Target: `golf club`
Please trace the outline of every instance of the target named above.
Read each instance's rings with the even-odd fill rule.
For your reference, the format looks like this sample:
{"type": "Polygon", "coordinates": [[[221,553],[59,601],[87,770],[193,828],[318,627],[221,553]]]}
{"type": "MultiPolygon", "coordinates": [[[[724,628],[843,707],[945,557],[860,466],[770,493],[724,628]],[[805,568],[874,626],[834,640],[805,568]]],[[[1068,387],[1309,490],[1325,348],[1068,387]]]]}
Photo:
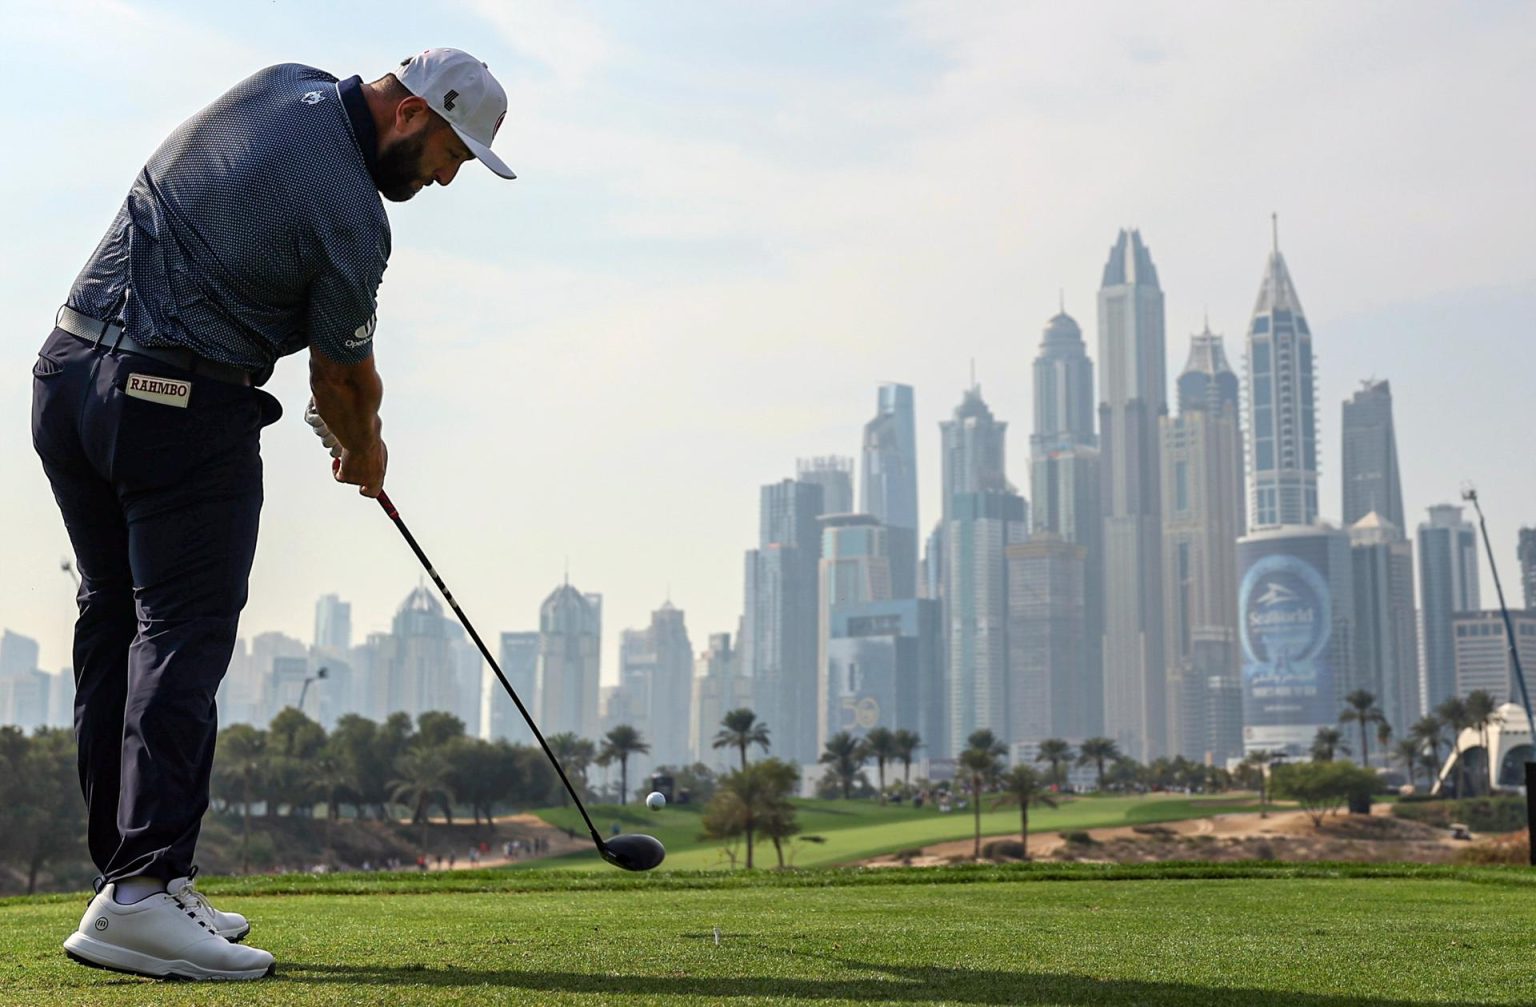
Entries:
{"type": "Polygon", "coordinates": [[[381,491],[376,499],[398,529],[444,598],[453,610],[529,726],[571,797],[587,826],[599,854],[610,864],[629,871],[647,871],[659,865],[665,857],[665,848],[656,838],[643,834],[623,834],[604,840],[594,825],[578,794],[531,716],[477,632],[403,521],[387,494],[381,491]]]}

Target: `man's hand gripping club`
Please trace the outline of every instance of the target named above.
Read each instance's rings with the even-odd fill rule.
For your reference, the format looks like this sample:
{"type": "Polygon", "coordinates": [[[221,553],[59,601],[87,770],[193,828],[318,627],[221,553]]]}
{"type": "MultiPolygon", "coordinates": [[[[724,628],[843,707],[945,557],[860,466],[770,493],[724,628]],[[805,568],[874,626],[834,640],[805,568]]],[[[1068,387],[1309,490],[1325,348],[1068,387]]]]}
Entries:
{"type": "Polygon", "coordinates": [[[311,399],[304,418],[332,455],[333,476],[339,482],[358,485],[363,496],[377,497],[382,489],[387,465],[387,449],[382,439],[378,409],[382,399],[382,385],[371,356],[355,364],[343,364],[330,360],[312,348],[310,359],[311,399]]]}

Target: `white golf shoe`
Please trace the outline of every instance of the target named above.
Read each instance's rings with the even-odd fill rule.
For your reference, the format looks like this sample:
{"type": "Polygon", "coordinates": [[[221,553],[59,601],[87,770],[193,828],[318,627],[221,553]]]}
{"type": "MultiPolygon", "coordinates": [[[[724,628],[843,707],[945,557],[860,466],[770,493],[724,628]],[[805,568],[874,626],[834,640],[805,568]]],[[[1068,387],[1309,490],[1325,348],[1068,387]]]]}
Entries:
{"type": "Polygon", "coordinates": [[[204,895],[195,889],[193,879],[189,877],[172,880],[167,885],[167,893],[179,899],[191,909],[198,911],[216,933],[232,943],[238,943],[249,934],[251,928],[247,919],[241,914],[220,911],[212,906],[204,895]]]}
{"type": "Polygon", "coordinates": [[[157,893],[129,906],[114,902],[115,884],[106,884],[89,905],[77,931],[63,943],[68,956],[81,964],[155,978],[201,980],[242,980],[263,978],[273,973],[274,957],[265,951],[231,943],[215,931],[213,912],[200,897],[188,898],[186,878],[172,883],[176,892],[157,893]]]}

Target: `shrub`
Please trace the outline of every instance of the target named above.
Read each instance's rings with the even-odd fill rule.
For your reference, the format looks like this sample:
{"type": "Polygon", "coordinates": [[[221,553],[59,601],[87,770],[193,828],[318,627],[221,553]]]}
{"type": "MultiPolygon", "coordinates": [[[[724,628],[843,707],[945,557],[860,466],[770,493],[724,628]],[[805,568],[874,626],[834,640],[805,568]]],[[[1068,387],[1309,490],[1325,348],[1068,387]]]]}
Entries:
{"type": "Polygon", "coordinates": [[[1025,859],[1025,851],[1023,845],[1019,840],[995,840],[988,842],[983,846],[982,854],[985,859],[998,860],[1004,859],[1019,860],[1025,859]]]}
{"type": "Polygon", "coordinates": [[[1097,841],[1092,838],[1086,831],[1063,832],[1062,837],[1067,844],[1085,846],[1092,845],[1096,845],[1097,841]]]}
{"type": "Polygon", "coordinates": [[[1527,824],[1525,800],[1517,796],[1497,796],[1459,800],[1440,800],[1393,805],[1393,815],[1441,828],[1447,828],[1454,822],[1465,823],[1473,832],[1506,832],[1524,828],[1527,824]]]}

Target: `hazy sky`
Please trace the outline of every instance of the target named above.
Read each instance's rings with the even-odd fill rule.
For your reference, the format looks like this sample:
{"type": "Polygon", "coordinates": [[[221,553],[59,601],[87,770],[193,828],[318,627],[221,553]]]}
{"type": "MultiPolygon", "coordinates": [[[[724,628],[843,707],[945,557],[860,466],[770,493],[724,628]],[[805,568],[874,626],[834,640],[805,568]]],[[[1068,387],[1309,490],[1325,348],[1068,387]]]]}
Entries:
{"type": "MultiPolygon", "coordinates": [[[[618,630],[642,625],[670,592],[700,650],[708,633],[735,629],[742,598],[742,552],[756,543],[758,486],[792,474],[796,457],[855,453],[882,380],[916,386],[923,527],[938,516],[938,423],[958,402],[973,358],[985,398],[1010,428],[1008,469],[1026,496],[1031,361],[1060,290],[1096,356],[1095,288],[1118,227],[1140,227],[1166,291],[1169,375],[1177,374],[1207,312],[1236,366],[1270,242],[1270,212],[1313,331],[1318,360],[1324,516],[1339,513],[1339,403],[1367,376],[1392,380],[1407,507],[1415,522],[1470,478],[1481,488],[1507,585],[1515,594],[1514,530],[1536,521],[1532,336],[1536,309],[1536,144],[1527,103],[1536,90],[1536,6],[1524,3],[655,3],[231,4],[0,0],[5,36],[0,275],[0,422],[0,625],[39,638],[49,671],[68,663],[73,589],[57,566],[69,543],[29,442],[30,362],[69,286],[149,153],[175,124],[258,67],[292,60],[371,80],[426,45],[458,45],[491,64],[512,99],[496,147],[521,177],[508,183],[471,164],[454,184],[390,209],[395,251],[381,291],[378,337],[391,496],[483,634],[536,627],[538,604],[561,579],[604,595],[604,679],[615,677],[618,630]]],[[[330,481],[327,460],[303,423],[306,364],[290,359],[269,385],[289,412],[265,437],[266,507],[243,636],[274,628],[309,640],[316,596],[333,590],[352,602],[356,636],[385,627],[420,572],[379,508],[330,481]]]]}

